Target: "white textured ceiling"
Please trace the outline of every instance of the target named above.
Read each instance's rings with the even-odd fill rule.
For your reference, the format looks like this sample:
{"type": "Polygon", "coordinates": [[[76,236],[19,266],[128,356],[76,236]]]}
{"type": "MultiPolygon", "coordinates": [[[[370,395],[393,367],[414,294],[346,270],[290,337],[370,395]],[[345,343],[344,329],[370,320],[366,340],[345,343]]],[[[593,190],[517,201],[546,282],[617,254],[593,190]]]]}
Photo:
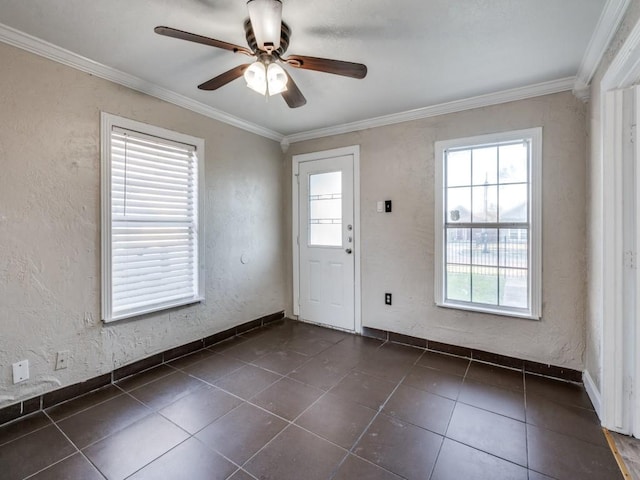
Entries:
{"type": "Polygon", "coordinates": [[[0,23],[41,39],[103,64],[133,75],[245,120],[285,135],[352,122],[576,75],[606,0],[283,0],[283,19],[292,28],[291,42],[287,53],[339,59],[367,64],[368,74],[364,81],[287,67],[307,100],[307,106],[290,110],[279,96],[268,100],[249,90],[241,78],[214,92],[199,91],[197,85],[247,60],[243,55],[157,35],[152,31],[156,25],[165,25],[245,46],[243,22],[248,16],[244,0],[0,0],[0,23]]]}

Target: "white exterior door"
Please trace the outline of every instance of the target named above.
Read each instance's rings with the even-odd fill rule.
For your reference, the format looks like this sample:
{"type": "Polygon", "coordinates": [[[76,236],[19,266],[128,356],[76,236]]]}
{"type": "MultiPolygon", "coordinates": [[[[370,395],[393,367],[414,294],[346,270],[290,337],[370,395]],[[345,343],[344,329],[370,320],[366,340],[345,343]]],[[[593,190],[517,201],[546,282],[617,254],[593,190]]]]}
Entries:
{"type": "Polygon", "coordinates": [[[328,157],[311,159],[297,163],[298,169],[297,181],[298,185],[297,206],[298,217],[297,228],[298,263],[298,315],[300,319],[352,331],[356,330],[355,315],[355,243],[356,230],[354,222],[354,154],[333,155],[328,157]]]}

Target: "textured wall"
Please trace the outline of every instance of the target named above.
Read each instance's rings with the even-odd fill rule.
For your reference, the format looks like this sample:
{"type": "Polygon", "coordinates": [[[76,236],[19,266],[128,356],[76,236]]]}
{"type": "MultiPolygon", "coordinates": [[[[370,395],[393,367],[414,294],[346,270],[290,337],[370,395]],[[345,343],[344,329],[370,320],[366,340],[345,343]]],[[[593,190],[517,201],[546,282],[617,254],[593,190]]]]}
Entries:
{"type": "Polygon", "coordinates": [[[590,147],[588,167],[588,205],[587,209],[588,223],[588,301],[586,319],[586,369],[596,384],[596,388],[600,389],[602,369],[602,326],[604,321],[603,314],[603,223],[604,219],[602,182],[603,166],[601,128],[601,81],[608,68],[632,29],[640,18],[640,0],[632,0],[623,19],[592,80],[589,107],[590,147]]]}
{"type": "Polygon", "coordinates": [[[0,43],[0,227],[0,406],[104,373],[122,365],[284,308],[290,296],[287,286],[283,244],[288,237],[283,224],[283,205],[290,200],[281,193],[285,177],[279,144],[0,43]],[[206,212],[206,303],[105,326],[100,320],[100,181],[99,130],[100,110],[204,138],[206,142],[206,212]],[[10,363],[26,358],[31,362],[31,380],[13,386],[10,363]],[[71,350],[70,368],[54,372],[57,350],[71,350]],[[249,257],[246,265],[239,261],[243,253],[249,257]]]}
{"type": "Polygon", "coordinates": [[[435,340],[577,369],[583,369],[585,290],[585,230],[586,106],[567,92],[532,99],[293,144],[288,153],[289,175],[291,166],[291,155],[357,144],[361,145],[361,232],[363,325],[435,340]],[[438,308],[434,303],[434,141],[532,127],[543,126],[543,317],[541,322],[438,308]],[[393,214],[376,214],[376,200],[393,199],[393,214]],[[394,305],[387,308],[382,300],[385,291],[394,293],[394,305]]]}

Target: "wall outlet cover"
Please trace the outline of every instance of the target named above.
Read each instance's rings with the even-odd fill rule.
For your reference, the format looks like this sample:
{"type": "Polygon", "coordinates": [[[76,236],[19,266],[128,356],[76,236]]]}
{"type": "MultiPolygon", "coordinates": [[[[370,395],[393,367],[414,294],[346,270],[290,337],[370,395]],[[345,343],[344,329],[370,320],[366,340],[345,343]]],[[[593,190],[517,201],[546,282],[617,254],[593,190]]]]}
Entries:
{"type": "Polygon", "coordinates": [[[23,360],[18,362],[17,362],[12,365],[13,369],[13,383],[15,384],[29,379],[29,360],[23,360]]]}
{"type": "Polygon", "coordinates": [[[56,370],[66,369],[69,365],[70,350],[65,350],[64,351],[60,351],[57,353],[55,369],[56,370]]]}

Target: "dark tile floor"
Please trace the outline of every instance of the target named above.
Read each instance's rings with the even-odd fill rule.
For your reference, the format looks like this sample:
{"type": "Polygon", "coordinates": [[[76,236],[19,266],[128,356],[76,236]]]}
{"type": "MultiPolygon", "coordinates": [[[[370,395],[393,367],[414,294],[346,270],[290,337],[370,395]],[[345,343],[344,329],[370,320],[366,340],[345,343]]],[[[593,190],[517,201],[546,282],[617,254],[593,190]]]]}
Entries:
{"type": "Polygon", "coordinates": [[[466,479],[581,480],[622,478],[583,387],[415,348],[361,337],[288,320],[260,330],[256,330],[150,370],[0,428],[0,477],[5,480],[20,479],[229,479],[318,480],[466,479]]]}

